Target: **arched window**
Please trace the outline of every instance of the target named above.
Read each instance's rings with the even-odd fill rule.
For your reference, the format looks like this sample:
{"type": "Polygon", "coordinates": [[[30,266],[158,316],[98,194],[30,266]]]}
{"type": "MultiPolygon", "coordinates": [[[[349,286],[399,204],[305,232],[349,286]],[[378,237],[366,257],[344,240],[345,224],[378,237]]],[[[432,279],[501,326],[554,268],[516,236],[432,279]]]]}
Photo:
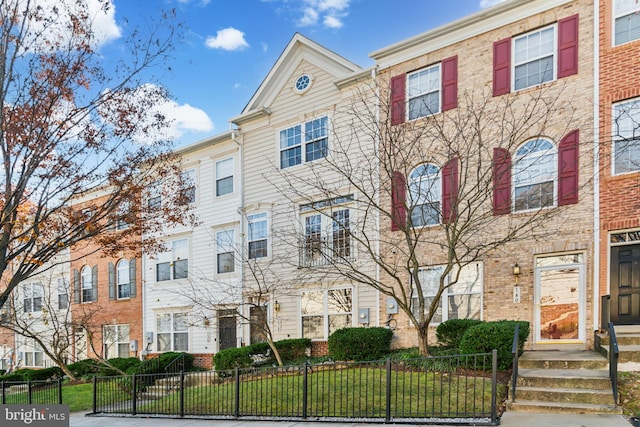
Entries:
{"type": "Polygon", "coordinates": [[[514,191],[514,211],[523,211],[551,206],[555,205],[555,199],[557,175],[556,146],[547,139],[537,138],[524,143],[516,152],[513,177],[514,191]]]}
{"type": "Polygon", "coordinates": [[[432,164],[426,163],[418,166],[409,174],[409,200],[411,224],[414,227],[437,224],[440,222],[440,218],[442,191],[440,168],[432,164]]]}
{"type": "Polygon", "coordinates": [[[81,271],[82,291],[82,302],[89,302],[93,301],[93,278],[92,269],[88,266],[84,266],[81,271]]]}
{"type": "Polygon", "coordinates": [[[118,262],[117,267],[117,280],[118,294],[118,298],[130,298],[130,268],[128,259],[123,259],[118,262]]]}

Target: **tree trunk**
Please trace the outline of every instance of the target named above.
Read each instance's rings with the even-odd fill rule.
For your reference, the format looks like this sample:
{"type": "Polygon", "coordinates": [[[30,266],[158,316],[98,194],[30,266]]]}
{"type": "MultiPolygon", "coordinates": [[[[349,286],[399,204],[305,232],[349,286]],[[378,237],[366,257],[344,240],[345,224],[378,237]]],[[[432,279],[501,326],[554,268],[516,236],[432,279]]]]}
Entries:
{"type": "Polygon", "coordinates": [[[77,379],[75,376],[69,369],[65,363],[62,363],[57,360],[55,360],[55,363],[61,368],[64,373],[68,378],[71,381],[76,381],[77,379]]]}
{"type": "Polygon", "coordinates": [[[428,327],[426,326],[420,326],[418,329],[419,347],[419,351],[422,356],[427,356],[429,355],[428,332],[428,327]]]}
{"type": "Polygon", "coordinates": [[[278,366],[282,366],[283,364],[281,357],[273,341],[273,340],[270,339],[266,342],[268,342],[269,346],[273,352],[274,356],[275,357],[278,364],[278,366]]]}

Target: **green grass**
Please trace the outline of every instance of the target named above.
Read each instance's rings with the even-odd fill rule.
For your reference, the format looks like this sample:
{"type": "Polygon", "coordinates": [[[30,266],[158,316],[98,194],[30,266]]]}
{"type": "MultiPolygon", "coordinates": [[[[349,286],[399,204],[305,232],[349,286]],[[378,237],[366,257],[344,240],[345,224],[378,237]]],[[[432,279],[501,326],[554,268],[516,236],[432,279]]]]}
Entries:
{"type": "MultiPolygon", "coordinates": [[[[491,381],[487,378],[453,373],[396,371],[391,373],[392,387],[391,414],[395,417],[464,417],[480,413],[491,414],[491,381]]],[[[368,417],[384,417],[386,408],[386,370],[382,367],[353,367],[348,369],[322,370],[308,374],[307,416],[312,417],[340,417],[345,416],[368,417]]],[[[239,410],[241,415],[283,416],[302,417],[302,396],[303,374],[296,373],[274,377],[265,376],[239,383],[241,400],[239,410]]],[[[185,414],[201,414],[234,415],[235,383],[231,380],[217,384],[190,387],[185,390],[185,414]]],[[[161,399],[138,407],[140,413],[156,413],[167,414],[179,412],[179,396],[176,391],[161,399]]],[[[502,395],[505,391],[505,385],[500,385],[502,395]]]]}

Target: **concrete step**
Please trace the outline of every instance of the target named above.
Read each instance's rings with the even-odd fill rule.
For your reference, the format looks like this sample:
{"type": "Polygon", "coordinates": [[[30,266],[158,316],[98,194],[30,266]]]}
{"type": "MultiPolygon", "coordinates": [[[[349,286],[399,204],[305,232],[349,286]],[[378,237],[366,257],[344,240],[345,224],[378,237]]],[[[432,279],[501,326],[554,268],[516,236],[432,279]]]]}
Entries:
{"type": "Polygon", "coordinates": [[[594,351],[582,350],[569,350],[567,351],[526,351],[519,359],[518,364],[518,368],[533,369],[608,369],[608,359],[601,354],[594,351]]]}
{"type": "Polygon", "coordinates": [[[511,411],[547,413],[563,413],[586,414],[609,414],[622,415],[622,409],[615,405],[587,404],[581,404],[562,402],[543,402],[518,400],[515,402],[507,402],[507,409],[511,411]]]}
{"type": "Polygon", "coordinates": [[[609,390],[595,389],[564,388],[560,387],[549,388],[547,387],[518,387],[516,393],[516,400],[533,401],[549,403],[593,404],[598,404],[615,405],[611,388],[609,390]]]}
{"type": "Polygon", "coordinates": [[[608,370],[595,370],[581,369],[577,370],[555,369],[519,369],[517,383],[518,387],[545,387],[548,389],[553,387],[568,388],[597,389],[611,391],[611,384],[608,370]]]}
{"type": "MultiPolygon", "coordinates": [[[[640,363],[640,345],[618,345],[619,352],[618,363],[625,363],[629,362],[640,363]]],[[[604,345],[601,349],[602,354],[607,358],[608,358],[609,347],[604,345]]]]}
{"type": "MultiPolygon", "coordinates": [[[[619,345],[640,345],[640,333],[626,333],[622,334],[620,333],[616,333],[616,338],[619,345]]],[[[601,334],[600,337],[601,341],[601,345],[608,347],[609,345],[610,338],[608,334],[601,334]]]]}

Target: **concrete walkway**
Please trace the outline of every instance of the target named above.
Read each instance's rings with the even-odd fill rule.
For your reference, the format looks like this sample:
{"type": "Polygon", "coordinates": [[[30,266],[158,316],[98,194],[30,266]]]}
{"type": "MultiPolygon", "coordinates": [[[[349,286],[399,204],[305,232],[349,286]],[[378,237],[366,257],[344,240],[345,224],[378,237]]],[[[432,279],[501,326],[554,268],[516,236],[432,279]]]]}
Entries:
{"type": "MultiPolygon", "coordinates": [[[[402,426],[399,424],[364,424],[347,422],[343,423],[284,421],[280,422],[274,421],[254,421],[220,420],[151,418],[125,417],[99,417],[87,416],[81,413],[72,413],[70,421],[70,427],[203,427],[207,426],[224,427],[267,427],[271,426],[280,427],[379,427],[383,425],[393,425],[402,426]]],[[[500,425],[507,427],[629,427],[633,425],[622,416],[616,415],[547,414],[515,412],[508,412],[502,415],[500,425]]]]}

